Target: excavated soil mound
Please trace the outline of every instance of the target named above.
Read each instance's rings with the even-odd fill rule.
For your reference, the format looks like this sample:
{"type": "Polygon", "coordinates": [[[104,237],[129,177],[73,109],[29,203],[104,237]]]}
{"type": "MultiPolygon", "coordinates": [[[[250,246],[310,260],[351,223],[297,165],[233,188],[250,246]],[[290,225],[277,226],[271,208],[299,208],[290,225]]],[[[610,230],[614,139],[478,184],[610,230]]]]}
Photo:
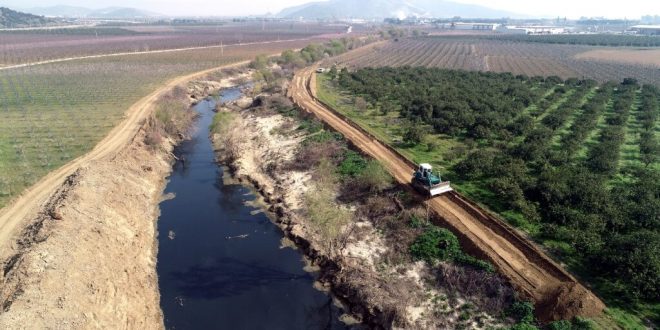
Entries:
{"type": "Polygon", "coordinates": [[[604,303],[583,286],[577,283],[564,283],[556,289],[554,293],[550,295],[546,301],[537,306],[537,317],[543,322],[549,322],[559,320],[571,319],[577,316],[588,317],[594,317],[600,315],[605,307],[604,303]]]}

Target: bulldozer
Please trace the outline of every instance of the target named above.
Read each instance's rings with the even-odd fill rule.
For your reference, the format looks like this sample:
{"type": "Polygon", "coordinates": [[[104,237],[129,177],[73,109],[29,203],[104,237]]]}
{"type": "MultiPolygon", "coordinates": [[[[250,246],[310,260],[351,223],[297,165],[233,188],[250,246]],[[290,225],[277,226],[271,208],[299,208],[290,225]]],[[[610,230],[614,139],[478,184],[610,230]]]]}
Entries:
{"type": "Polygon", "coordinates": [[[443,182],[439,174],[433,174],[432,167],[430,164],[422,163],[414,173],[411,182],[412,186],[419,191],[431,197],[439,195],[453,190],[450,185],[449,181],[443,182]]]}

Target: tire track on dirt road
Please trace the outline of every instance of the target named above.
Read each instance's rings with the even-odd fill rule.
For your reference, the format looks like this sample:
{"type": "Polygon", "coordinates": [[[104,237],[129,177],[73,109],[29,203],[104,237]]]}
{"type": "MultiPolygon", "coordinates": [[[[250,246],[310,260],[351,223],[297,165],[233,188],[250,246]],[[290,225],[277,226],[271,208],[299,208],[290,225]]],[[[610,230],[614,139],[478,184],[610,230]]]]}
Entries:
{"type": "Polygon", "coordinates": [[[5,257],[7,253],[15,243],[15,238],[23,222],[34,217],[41,210],[42,206],[66,179],[79,168],[92,161],[108,157],[112,157],[119,151],[130,143],[141,128],[144,121],[150,114],[159,97],[173,88],[203,75],[225,68],[235,67],[248,64],[249,60],[235,63],[201,71],[172,79],[163,86],[132,105],[125,113],[125,119],[111,130],[106,137],[102,140],[88,153],[51,172],[25,191],[15,200],[6,207],[0,211],[0,256],[5,257]]]}
{"type": "MultiPolygon", "coordinates": [[[[466,248],[493,263],[502,275],[509,279],[516,290],[526,298],[534,301],[539,319],[543,321],[550,321],[558,319],[570,319],[576,316],[590,317],[599,315],[605,307],[599,299],[559,265],[553,261],[531,242],[511,227],[457,193],[453,192],[427,200],[427,205],[443,219],[443,225],[449,226],[460,238],[466,248]]],[[[288,94],[296,104],[306,111],[312,113],[331,127],[341,133],[357,147],[375,159],[381,162],[399,183],[408,185],[415,166],[392,148],[384,144],[342,115],[321,103],[316,97],[315,68],[311,67],[300,71],[295,76],[288,94]]]]}

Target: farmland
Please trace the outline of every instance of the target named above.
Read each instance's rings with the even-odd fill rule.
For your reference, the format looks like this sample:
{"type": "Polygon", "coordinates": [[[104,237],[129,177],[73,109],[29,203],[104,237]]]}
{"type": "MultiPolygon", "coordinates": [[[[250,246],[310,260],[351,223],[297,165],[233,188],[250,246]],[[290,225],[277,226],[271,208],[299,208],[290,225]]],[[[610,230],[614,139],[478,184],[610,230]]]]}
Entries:
{"type": "Polygon", "coordinates": [[[241,44],[279,40],[301,39],[326,34],[336,34],[345,32],[346,27],[307,23],[282,23],[266,22],[262,25],[258,23],[240,23],[229,22],[223,24],[204,26],[149,26],[103,27],[17,31],[0,31],[0,66],[6,66],[53,59],[113,53],[131,52],[182,48],[241,44]]]}
{"type": "Polygon", "coordinates": [[[633,77],[644,83],[660,85],[660,68],[652,63],[644,62],[640,64],[622,63],[603,58],[598,60],[579,58],[578,54],[598,49],[589,46],[544,44],[540,43],[527,43],[488,39],[466,36],[411,38],[389,43],[379,48],[375,48],[368,51],[346,54],[335,62],[355,68],[363,67],[398,66],[422,66],[475,71],[510,72],[515,75],[538,76],[558,76],[564,79],[573,77],[594,79],[603,82],[612,80],[616,81],[626,77],[633,77]]]}
{"type": "Polygon", "coordinates": [[[658,121],[660,91],[653,85],[641,86],[629,79],[623,82],[599,84],[589,80],[532,79],[505,74],[481,73],[419,68],[376,68],[318,76],[318,97],[415,162],[432,162],[459,191],[486,205],[514,225],[525,230],[570,267],[590,280],[612,306],[637,307],[646,315],[657,318],[657,281],[660,264],[657,258],[660,167],[657,159],[660,128],[658,121]]]}
{"type": "Polygon", "coordinates": [[[577,54],[575,58],[581,59],[616,62],[628,64],[640,64],[660,68],[660,49],[655,48],[645,49],[627,49],[600,49],[592,50],[577,54]]]}
{"type": "Polygon", "coordinates": [[[523,42],[545,43],[552,44],[560,44],[583,45],[617,47],[621,46],[640,47],[660,47],[660,39],[650,36],[635,36],[625,35],[603,34],[590,34],[586,35],[508,35],[493,37],[496,39],[523,42]]]}
{"type": "Polygon", "coordinates": [[[0,208],[50,171],[87,152],[121,120],[126,109],[132,104],[168,80],[181,75],[253,58],[258,54],[269,54],[278,53],[286,49],[304,47],[310,40],[300,41],[227,47],[222,50],[213,48],[178,52],[131,55],[73,61],[25,67],[0,71],[0,109],[3,119],[0,123],[0,208]]]}

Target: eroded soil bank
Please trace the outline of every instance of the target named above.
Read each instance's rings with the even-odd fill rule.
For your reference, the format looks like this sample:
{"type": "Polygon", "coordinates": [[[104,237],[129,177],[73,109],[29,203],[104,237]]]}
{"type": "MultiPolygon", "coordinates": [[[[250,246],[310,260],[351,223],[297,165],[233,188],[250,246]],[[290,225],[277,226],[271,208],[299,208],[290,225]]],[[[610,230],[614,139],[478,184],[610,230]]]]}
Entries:
{"type": "Polygon", "coordinates": [[[165,179],[172,170],[172,147],[184,138],[184,133],[191,120],[189,104],[208,90],[234,85],[232,78],[208,84],[203,82],[177,88],[163,97],[159,102],[153,116],[145,123],[130,145],[113,157],[92,162],[76,171],[57,192],[23,231],[14,248],[15,254],[4,262],[0,300],[3,308],[0,312],[0,327],[7,329],[43,329],[98,328],[163,329],[163,318],[159,303],[158,280],[156,274],[156,220],[159,214],[158,204],[161,200],[165,179]],[[175,107],[168,120],[158,119],[156,115],[164,116],[166,103],[175,107]],[[196,94],[196,98],[189,98],[190,94],[196,94]],[[174,122],[175,117],[181,121],[174,122]]]}

